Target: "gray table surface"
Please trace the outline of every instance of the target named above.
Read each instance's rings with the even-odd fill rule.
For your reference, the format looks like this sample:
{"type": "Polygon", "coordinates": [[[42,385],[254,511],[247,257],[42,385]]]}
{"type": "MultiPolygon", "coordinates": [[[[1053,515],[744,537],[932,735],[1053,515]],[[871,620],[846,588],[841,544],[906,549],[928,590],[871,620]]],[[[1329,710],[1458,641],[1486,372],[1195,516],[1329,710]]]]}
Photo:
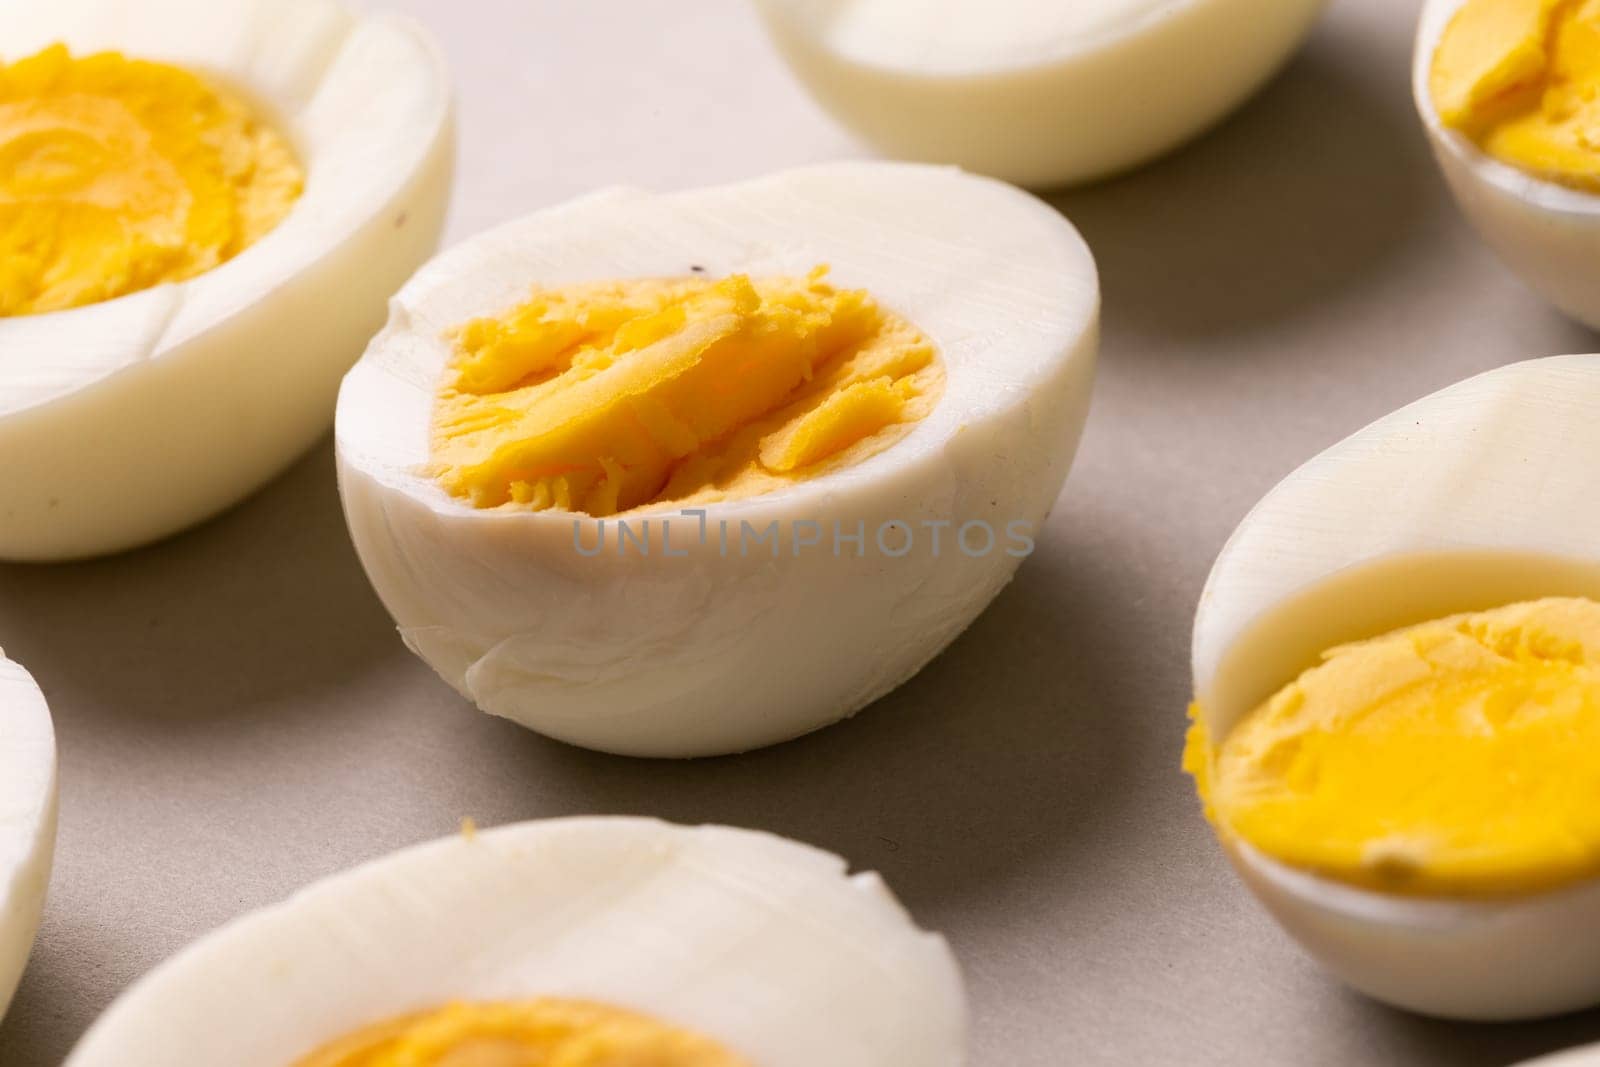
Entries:
{"type": "MultiPolygon", "coordinates": [[[[1306,960],[1231,878],[1179,773],[1192,611],[1211,560],[1249,505],[1296,464],[1372,419],[1424,393],[1508,360],[1600,348],[1595,338],[1548,311],[1497,264],[1459,219],[1429,159],[1407,91],[1415,0],[1336,0],[1306,50],[1257,99],[1210,136],[1131,177],[1053,197],[1098,253],[1106,300],[1102,371],[1081,454],[1035,558],[973,628],[920,676],[849,723],[756,755],[690,763],[639,762],[575,751],[471,710],[403,648],[346,541],[326,440],[250,501],[203,527],[144,551],[75,566],[0,566],[0,645],[34,672],[52,701],[62,755],[62,827],[47,916],[22,987],[0,1032],[4,1067],[54,1066],[115,994],[161,959],[218,924],[361,860],[451,831],[466,814],[485,824],[575,813],[649,813],[684,822],[726,821],[795,836],[882,871],[922,923],[947,933],[965,965],[973,1005],[975,1065],[1150,1064],[1498,1064],[1600,1036],[1600,1012],[1529,1026],[1461,1026],[1413,1018],[1347,993],[1306,960]]],[[[663,189],[718,182],[828,158],[871,154],[814,108],[778,63],[742,0],[404,0],[441,38],[459,77],[462,147],[450,239],[597,186],[621,182],[663,189]]]]}

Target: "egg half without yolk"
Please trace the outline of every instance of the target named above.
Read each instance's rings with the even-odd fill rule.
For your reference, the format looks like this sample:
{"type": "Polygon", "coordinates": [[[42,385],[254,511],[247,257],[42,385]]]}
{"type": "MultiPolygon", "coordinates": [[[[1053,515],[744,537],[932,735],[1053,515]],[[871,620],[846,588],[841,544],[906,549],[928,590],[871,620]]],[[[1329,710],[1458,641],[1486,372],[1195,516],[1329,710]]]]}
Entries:
{"type": "Polygon", "coordinates": [[[1444,124],[1473,139],[1487,155],[1532,175],[1580,189],[1600,192],[1600,0],[1468,0],[1448,23],[1433,56],[1429,82],[1432,98],[1444,124]]]}
{"type": "Polygon", "coordinates": [[[697,278],[599,283],[544,290],[506,316],[474,320],[457,331],[457,356],[443,383],[435,411],[433,451],[437,476],[444,489],[481,507],[507,505],[562,509],[603,516],[653,503],[690,504],[752,496],[863,459],[889,446],[938,401],[944,376],[931,341],[908,322],[880,306],[865,290],[836,290],[819,267],[804,279],[697,278]]]}
{"type": "Polygon", "coordinates": [[[236,255],[280,223],[302,192],[304,176],[290,143],[241,97],[179,67],[105,52],[74,59],[63,45],[56,45],[0,69],[0,316],[17,316],[64,310],[195,277],[236,255]]]}
{"type": "Polygon", "coordinates": [[[523,1002],[459,1003],[374,1024],[331,1043],[295,1063],[294,1067],[751,1067],[749,1062],[708,1039],[630,1011],[595,1003],[549,998],[523,1002]]]}
{"type": "Polygon", "coordinates": [[[1214,747],[1197,713],[1185,757],[1214,823],[1271,858],[1339,881],[1388,892],[1442,896],[1490,896],[1542,891],[1600,875],[1600,604],[1584,599],[1556,597],[1443,619],[1327,651],[1322,660],[1246,716],[1214,747]]]}

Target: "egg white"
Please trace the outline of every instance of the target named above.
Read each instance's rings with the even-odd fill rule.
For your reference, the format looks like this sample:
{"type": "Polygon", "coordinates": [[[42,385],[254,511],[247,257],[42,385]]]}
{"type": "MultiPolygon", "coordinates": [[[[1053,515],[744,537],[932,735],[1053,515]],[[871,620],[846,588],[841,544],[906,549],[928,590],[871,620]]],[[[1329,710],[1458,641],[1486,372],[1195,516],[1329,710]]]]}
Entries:
{"type": "Polygon", "coordinates": [[[454,1001],[569,997],[630,1008],[709,1036],[765,1067],[958,1067],[964,1059],[966,1012],[960,973],[942,937],[919,931],[876,874],[849,874],[836,856],[770,835],[719,827],[684,828],[644,819],[588,817],[527,823],[413,847],[317,883],[282,904],[238,919],[189,947],[136,984],[109,1009],[66,1061],[67,1067],[170,1067],[174,1064],[280,1067],[365,1024],[454,1001]]]}
{"type": "Polygon", "coordinates": [[[1426,0],[1419,24],[1413,67],[1413,97],[1437,161],[1460,208],[1485,241],[1526,284],[1573,319],[1600,330],[1600,196],[1536,177],[1484,154],[1468,137],[1443,125],[1431,96],[1430,74],[1433,57],[1449,21],[1467,0],[1426,0]]]}
{"type": "Polygon", "coordinates": [[[205,275],[92,305],[43,315],[0,318],[0,530],[0,559],[61,559],[120,550],[167,535],[222,509],[257,488],[326,431],[339,379],[383,321],[385,300],[437,246],[450,184],[453,138],[449,82],[440,53],[416,23],[388,15],[356,16],[333,0],[62,0],[0,0],[0,54],[13,61],[60,41],[80,55],[108,49],[179,65],[216,78],[253,98],[291,139],[306,170],[305,192],[285,219],[258,242],[205,275]]]}
{"type": "MultiPolygon", "coordinates": [[[[530,216],[460,245],[424,268],[393,302],[391,320],[344,382],[336,423],[336,452],[347,519],[362,563],[409,646],[479,707],[575,744],[633,755],[690,756],[738,751],[791,738],[849,715],[910,677],[968,625],[1012,576],[1020,560],[1007,552],[1006,524],[1020,520],[1035,533],[1061,488],[1087,411],[1096,344],[1098,286],[1092,258],[1075,230],[1054,211],[1009,186],[946,169],[889,164],[842,164],[804,169],[746,183],[673,194],[615,190],[530,216]],[[599,543],[594,523],[565,512],[475,508],[444,493],[427,474],[433,393],[451,353],[448,328],[524,301],[532,288],[599,279],[689,275],[802,275],[823,262],[839,286],[862,287],[924,331],[939,347],[948,377],[944,397],[902,441],[863,462],[768,494],[706,506],[707,539],[697,540],[697,519],[673,518],[673,559],[657,551],[617,553],[614,523],[605,553],[589,559],[575,548],[599,543]],[[809,551],[723,548],[718,527],[791,530],[797,520],[873,533],[890,521],[989,522],[998,546],[983,556],[958,551],[952,526],[937,557],[926,533],[903,558],[827,546],[809,551]]],[[[666,504],[652,511],[657,522],[679,512],[666,504]]]]}
{"type": "MultiPolygon", "coordinates": [[[[1327,648],[1442,616],[1552,595],[1600,597],[1600,422],[1600,355],[1576,355],[1514,363],[1459,383],[1388,415],[1329,449],[1288,476],[1249,512],[1221,551],[1203,591],[1193,626],[1194,688],[1217,744],[1243,716],[1310,665],[1327,648]]],[[[1395,897],[1332,882],[1273,862],[1240,841],[1224,841],[1236,870],[1278,920],[1316,957],[1354,987],[1385,1001],[1429,1014],[1476,1020],[1500,1020],[1552,1014],[1600,1003],[1600,879],[1557,891],[1498,901],[1470,902],[1395,897]]]]}
{"type": "Polygon", "coordinates": [[[19,982],[39,926],[53,859],[57,810],[56,754],[52,721],[44,698],[28,672],[0,654],[0,1016],[4,1013],[19,982]]]}
{"type": "Polygon", "coordinates": [[[920,0],[758,0],[767,27],[787,62],[823,107],[859,134],[895,156],[958,165],[1030,186],[1051,186],[1092,180],[1135,166],[1184,142],[1225,116],[1265,82],[1303,41],[1325,0],[1125,0],[1120,11],[1092,14],[1093,5],[1040,3],[1031,0],[945,5],[932,10],[920,0]]]}

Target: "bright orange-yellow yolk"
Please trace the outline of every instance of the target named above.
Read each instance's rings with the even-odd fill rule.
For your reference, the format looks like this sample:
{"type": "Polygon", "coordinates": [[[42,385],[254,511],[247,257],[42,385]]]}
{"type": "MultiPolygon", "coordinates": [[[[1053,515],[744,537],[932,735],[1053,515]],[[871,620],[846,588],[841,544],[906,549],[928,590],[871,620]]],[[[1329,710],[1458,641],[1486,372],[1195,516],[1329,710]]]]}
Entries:
{"type": "Polygon", "coordinates": [[[231,258],[283,220],[303,188],[303,173],[288,142],[239,98],[180,68],[107,53],[73,59],[64,47],[56,46],[0,69],[0,317],[69,309],[196,276],[231,258]]]}
{"type": "Polygon", "coordinates": [[[529,1002],[457,1004],[372,1025],[334,1042],[299,1060],[293,1067],[753,1067],[748,1061],[706,1038],[635,1013],[600,1004],[540,998],[529,1002]]]}
{"type": "Polygon", "coordinates": [[[944,372],[930,339],[863,291],[834,288],[821,267],[806,278],[653,279],[580,285],[536,292],[530,301],[503,316],[470,322],[455,332],[456,353],[436,400],[432,444],[435,477],[446,490],[481,507],[557,508],[601,516],[661,502],[694,503],[761,494],[867,458],[894,443],[930,412],[944,389],[944,372]]]}
{"type": "Polygon", "coordinates": [[[1600,191],[1600,0],[1467,0],[1448,25],[1432,60],[1429,88],[1442,122],[1473,138],[1491,156],[1534,175],[1582,189],[1600,191]]]}
{"type": "Polygon", "coordinates": [[[1245,717],[1214,745],[1198,708],[1185,759],[1215,824],[1270,857],[1345,882],[1390,892],[1450,896],[1492,896],[1536,892],[1600,876],[1600,603],[1556,597],[1435,621],[1336,649],[1245,717]]]}

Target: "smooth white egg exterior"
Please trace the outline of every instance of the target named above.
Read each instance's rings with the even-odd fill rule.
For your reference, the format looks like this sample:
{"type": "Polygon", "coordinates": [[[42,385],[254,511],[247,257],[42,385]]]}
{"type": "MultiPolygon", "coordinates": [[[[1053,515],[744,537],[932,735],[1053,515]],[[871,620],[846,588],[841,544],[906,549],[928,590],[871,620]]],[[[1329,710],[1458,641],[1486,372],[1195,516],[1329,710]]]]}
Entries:
{"type": "MultiPolygon", "coordinates": [[[[628,755],[686,757],[741,751],[795,737],[848,716],[908,679],[960,633],[1010,580],[1021,560],[1008,551],[1007,525],[1018,520],[1036,535],[1066,476],[1087,411],[1096,349],[1098,285],[1091,255],[1075,231],[1052,209],[1007,185],[941,168],[878,163],[814,167],[742,184],[669,195],[614,191],[545,211],[477,238],[439,257],[396,297],[390,323],[344,382],[337,415],[336,452],[347,519],[361,560],[409,646],[478,707],[573,744],[628,755]],[[451,353],[448,328],[523,301],[533,287],[594,279],[684,275],[697,265],[710,274],[803,275],[818,263],[830,264],[836,284],[863,287],[925,331],[939,347],[949,379],[940,404],[899,443],[862,463],[769,494],[705,506],[706,537],[673,506],[653,511],[653,552],[618,551],[614,522],[602,555],[585,557],[599,542],[595,522],[566,513],[476,509],[445,494],[426,474],[434,388],[451,353]],[[899,559],[877,551],[876,531],[894,519],[914,529],[914,550],[899,559]],[[987,522],[997,545],[984,555],[959,549],[957,526],[987,522]],[[779,553],[739,538],[776,522],[784,538],[779,553]],[[834,523],[846,534],[866,529],[863,555],[849,544],[833,554],[834,523]],[[926,522],[953,522],[936,556],[926,522]],[[822,544],[797,551],[792,534],[809,538],[815,522],[822,544]],[[671,552],[661,542],[661,519],[670,521],[671,552]],[[722,549],[723,522],[736,538],[722,549]]],[[[983,547],[975,526],[967,548],[983,547]]]]}
{"type": "MultiPolygon", "coordinates": [[[[1515,363],[1461,382],[1399,410],[1335,445],[1287,477],[1246,516],[1221,552],[1201,596],[1192,643],[1195,690],[1216,743],[1248,712],[1333,646],[1441,616],[1549,595],[1600,596],[1600,425],[1600,354],[1515,363]]],[[[1537,895],[1479,902],[1404,898],[1349,887],[1274,863],[1238,841],[1224,843],[1243,880],[1284,927],[1321,962],[1352,986],[1388,1003],[1431,1015],[1472,1020],[1504,1020],[1550,1015],[1600,1003],[1600,881],[1537,895]]]]}
{"type": "Polygon", "coordinates": [[[52,865],[57,819],[57,766],[52,721],[43,695],[26,670],[0,655],[0,1016],[4,1013],[18,985],[39,926],[52,865]]]}
{"type": "Polygon", "coordinates": [[[1432,59],[1447,24],[1466,0],[1427,0],[1420,22],[1414,59],[1413,90],[1418,112],[1446,181],[1464,214],[1491,248],[1532,289],[1571,318],[1600,330],[1600,196],[1542,180],[1484,154],[1470,139],[1443,126],[1432,100],[1429,79],[1432,59]]]}
{"type": "MultiPolygon", "coordinates": [[[[948,70],[846,54],[828,43],[825,21],[839,5],[828,0],[758,0],[768,29],[784,58],[821,105],[849,128],[895,157],[956,165],[1036,188],[1092,181],[1133,167],[1174,148],[1221,120],[1268,80],[1304,40],[1325,0],[1170,0],[1126,26],[1096,34],[1048,58],[971,70],[948,70]]],[[[927,19],[915,0],[905,0],[905,19],[927,19]]],[[[991,5],[984,14],[1004,18],[1002,6],[991,5]]]]}
{"type": "Polygon", "coordinates": [[[305,194],[281,225],[235,258],[196,279],[77,309],[0,321],[0,560],[55,560],[119,551],[166,536],[212,515],[260,487],[327,430],[340,378],[383,322],[386,300],[437,246],[450,186],[454,144],[450,87],[441,55],[418,24],[386,14],[357,18],[333,0],[59,0],[0,0],[0,47],[14,60],[60,40],[79,54],[109,49],[186,65],[240,87],[276,114],[308,171],[305,194]]]}
{"type": "Polygon", "coordinates": [[[588,817],[527,823],[413,847],[317,883],[282,904],[238,919],[196,943],[150,973],[113,1004],[66,1061],[66,1067],[170,1067],[175,1064],[286,1067],[318,1046],[370,1023],[455,1001],[568,997],[630,1008],[705,1034],[766,1067],[957,1067],[964,1062],[966,1011],[961,974],[943,938],[919,930],[876,874],[849,875],[839,857],[771,835],[720,827],[683,828],[645,819],[588,817]]]}

